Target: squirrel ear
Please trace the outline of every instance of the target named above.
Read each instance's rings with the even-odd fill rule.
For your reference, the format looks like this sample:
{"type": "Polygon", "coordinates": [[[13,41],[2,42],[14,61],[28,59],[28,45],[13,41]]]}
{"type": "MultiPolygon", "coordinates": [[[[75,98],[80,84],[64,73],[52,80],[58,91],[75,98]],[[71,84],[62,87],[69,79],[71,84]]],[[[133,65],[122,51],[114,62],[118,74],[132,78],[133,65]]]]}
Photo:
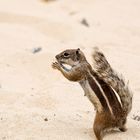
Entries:
{"type": "Polygon", "coordinates": [[[81,59],[80,58],[80,52],[79,54],[80,49],[79,48],[76,50],[77,60],[81,59]]]}
{"type": "Polygon", "coordinates": [[[76,51],[77,56],[78,55],[80,50],[80,49],[79,47],[76,51]]]}

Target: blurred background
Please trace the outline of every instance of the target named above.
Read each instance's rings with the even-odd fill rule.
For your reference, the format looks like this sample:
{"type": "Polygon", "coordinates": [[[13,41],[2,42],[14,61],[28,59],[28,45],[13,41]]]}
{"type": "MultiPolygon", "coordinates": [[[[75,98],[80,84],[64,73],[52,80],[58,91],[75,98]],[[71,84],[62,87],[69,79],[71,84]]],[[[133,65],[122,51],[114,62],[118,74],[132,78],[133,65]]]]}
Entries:
{"type": "Polygon", "coordinates": [[[78,84],[67,81],[59,72],[55,71],[51,68],[51,64],[55,59],[55,55],[64,50],[70,48],[80,48],[85,54],[89,62],[92,64],[91,54],[95,46],[102,50],[114,69],[123,74],[127,81],[129,80],[130,86],[134,94],[133,108],[128,118],[128,131],[125,133],[112,133],[106,136],[104,140],[110,140],[114,139],[119,140],[135,140],[140,139],[140,93],[140,21],[140,0],[134,0],[55,0],[0,0],[0,130],[0,140],[91,140],[95,139],[92,128],[95,112],[93,107],[86,97],[85,97],[82,89],[78,84]]]}

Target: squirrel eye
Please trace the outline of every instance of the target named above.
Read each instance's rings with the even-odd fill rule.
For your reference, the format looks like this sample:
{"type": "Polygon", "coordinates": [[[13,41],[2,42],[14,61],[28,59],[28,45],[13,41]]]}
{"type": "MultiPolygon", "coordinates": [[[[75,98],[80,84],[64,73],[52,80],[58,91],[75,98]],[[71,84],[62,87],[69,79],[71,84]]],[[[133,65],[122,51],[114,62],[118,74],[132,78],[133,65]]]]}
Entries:
{"type": "Polygon", "coordinates": [[[65,52],[64,55],[64,57],[68,57],[69,55],[70,54],[65,52]]]}

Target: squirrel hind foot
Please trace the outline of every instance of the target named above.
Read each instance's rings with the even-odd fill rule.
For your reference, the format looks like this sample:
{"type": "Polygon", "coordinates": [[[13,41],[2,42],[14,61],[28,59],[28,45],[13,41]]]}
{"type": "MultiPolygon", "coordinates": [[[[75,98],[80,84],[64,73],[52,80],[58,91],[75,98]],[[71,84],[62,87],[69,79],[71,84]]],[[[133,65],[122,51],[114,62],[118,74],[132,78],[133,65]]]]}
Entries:
{"type": "Polygon", "coordinates": [[[124,127],[120,127],[119,130],[122,132],[126,132],[127,130],[126,126],[122,126],[124,127]]]}

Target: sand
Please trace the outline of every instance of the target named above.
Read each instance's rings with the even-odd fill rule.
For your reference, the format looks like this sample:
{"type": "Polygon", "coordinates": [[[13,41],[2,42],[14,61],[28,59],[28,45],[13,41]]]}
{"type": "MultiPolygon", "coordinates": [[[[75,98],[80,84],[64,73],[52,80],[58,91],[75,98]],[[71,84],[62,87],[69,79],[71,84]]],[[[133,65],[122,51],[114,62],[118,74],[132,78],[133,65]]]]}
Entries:
{"type": "Polygon", "coordinates": [[[123,74],[128,81],[134,94],[133,103],[133,108],[128,117],[127,127],[128,131],[124,133],[118,132],[112,132],[104,137],[105,140],[136,140],[140,139],[140,122],[139,120],[140,112],[140,55],[140,1],[138,0],[77,0],[73,1],[69,0],[56,0],[52,1],[38,0],[0,0],[0,85],[0,140],[91,140],[95,139],[92,129],[95,113],[94,108],[84,95],[84,93],[78,83],[73,83],[65,79],[59,72],[52,69],[50,64],[55,60],[54,58],[56,54],[68,48],[80,48],[85,54],[89,62],[92,64],[91,55],[93,48],[97,46],[103,51],[114,69],[123,74]],[[38,48],[42,48],[39,52],[33,53],[38,48]]]}

